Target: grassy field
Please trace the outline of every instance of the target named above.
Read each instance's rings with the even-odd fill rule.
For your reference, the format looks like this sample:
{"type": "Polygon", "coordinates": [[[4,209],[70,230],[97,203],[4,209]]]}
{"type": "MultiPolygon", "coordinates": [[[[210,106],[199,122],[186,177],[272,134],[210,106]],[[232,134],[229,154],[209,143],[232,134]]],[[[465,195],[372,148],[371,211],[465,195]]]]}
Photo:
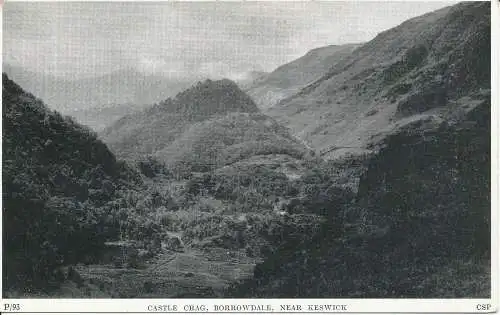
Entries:
{"type": "Polygon", "coordinates": [[[69,280],[55,293],[59,298],[88,298],[92,297],[99,298],[166,298],[181,297],[185,298],[192,297],[225,297],[225,290],[235,281],[251,277],[257,260],[246,256],[244,252],[219,248],[208,251],[189,249],[184,252],[165,251],[139,268],[118,268],[112,265],[79,265],[74,268],[80,275],[83,281],[79,286],[69,280]]]}

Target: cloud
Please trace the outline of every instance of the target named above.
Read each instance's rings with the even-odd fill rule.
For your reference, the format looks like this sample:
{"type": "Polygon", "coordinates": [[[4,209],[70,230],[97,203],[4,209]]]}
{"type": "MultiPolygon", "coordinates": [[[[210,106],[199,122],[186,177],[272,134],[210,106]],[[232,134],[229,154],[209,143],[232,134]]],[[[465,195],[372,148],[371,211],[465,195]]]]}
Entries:
{"type": "Polygon", "coordinates": [[[164,59],[159,56],[140,56],[135,64],[138,71],[147,75],[161,75],[167,77],[171,79],[188,79],[193,76],[191,76],[185,65],[182,61],[178,62],[168,62],[164,59]]]}
{"type": "Polygon", "coordinates": [[[93,76],[132,66],[145,73],[161,73],[174,77],[201,76],[237,76],[246,71],[257,70],[269,71],[304,54],[309,50],[321,46],[366,41],[372,38],[379,32],[396,25],[409,18],[451,4],[436,2],[270,2],[160,2],[156,3],[132,2],[8,2],[4,4],[4,58],[7,62],[22,66],[32,71],[44,72],[66,77],[93,76]]]}
{"type": "Polygon", "coordinates": [[[152,73],[150,74],[161,73],[167,71],[168,66],[166,62],[162,58],[153,56],[143,56],[137,59],[139,59],[137,65],[138,69],[145,73],[152,73]]]}

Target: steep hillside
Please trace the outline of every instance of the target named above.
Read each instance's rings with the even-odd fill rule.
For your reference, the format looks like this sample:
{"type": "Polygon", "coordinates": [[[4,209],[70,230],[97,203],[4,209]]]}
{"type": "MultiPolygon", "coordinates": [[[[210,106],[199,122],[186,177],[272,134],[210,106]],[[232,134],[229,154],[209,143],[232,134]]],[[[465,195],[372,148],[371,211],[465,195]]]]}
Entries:
{"type": "Polygon", "coordinates": [[[262,75],[254,80],[251,84],[244,86],[245,91],[252,97],[260,108],[266,109],[275,105],[281,100],[297,93],[300,89],[318,79],[323,75],[337,62],[351,53],[360,45],[354,44],[347,44],[338,46],[334,45],[325,47],[317,48],[312,50],[302,57],[279,67],[268,75],[262,75]]]}
{"type": "Polygon", "coordinates": [[[124,69],[101,76],[81,79],[66,79],[44,74],[31,72],[21,68],[4,64],[4,72],[26,90],[30,91],[37,97],[42,98],[50,108],[55,109],[65,114],[71,114],[70,112],[76,110],[86,110],[96,108],[106,107],[110,104],[134,104],[141,105],[154,103],[172,96],[190,86],[194,80],[176,80],[158,75],[146,75],[133,69],[124,69]]]}
{"type": "MultiPolygon", "coordinates": [[[[58,268],[82,262],[89,262],[98,259],[100,251],[105,248],[105,242],[127,236],[128,231],[139,225],[144,225],[144,220],[134,215],[136,209],[129,209],[123,196],[141,188],[142,180],[138,172],[116,159],[104,143],[99,140],[94,132],[47,108],[41,101],[25,91],[3,74],[2,116],[3,122],[3,159],[2,163],[3,205],[3,244],[4,256],[3,266],[4,292],[18,289],[26,293],[53,289],[66,278],[58,268]],[[123,221],[129,221],[127,228],[123,225],[123,221]],[[120,209],[116,209],[116,203],[121,205],[120,209]]],[[[154,231],[154,224],[143,231],[154,231]]]]}
{"type": "Polygon", "coordinates": [[[349,152],[364,152],[376,134],[387,135],[401,126],[419,120],[448,120],[450,112],[468,112],[468,105],[488,94],[489,85],[490,39],[490,4],[486,2],[461,3],[409,20],[394,28],[379,34],[376,38],[353,51],[350,55],[335,63],[326,74],[294,95],[282,101],[266,113],[291,129],[294,134],[319,150],[326,158],[349,152]]]}
{"type": "Polygon", "coordinates": [[[207,80],[192,87],[173,98],[138,113],[125,117],[103,132],[103,138],[118,155],[127,158],[135,158],[147,154],[154,155],[157,159],[182,168],[181,165],[198,170],[207,170],[255,155],[283,153],[298,157],[303,156],[307,150],[297,141],[289,136],[286,130],[268,117],[261,114],[253,101],[230,80],[213,81],[207,80]]]}
{"type": "MultiPolygon", "coordinates": [[[[273,109],[277,113],[293,113],[288,121],[292,127],[304,128],[303,136],[321,147],[322,139],[357,154],[345,156],[343,160],[363,160],[355,197],[338,189],[338,183],[327,180],[330,174],[326,165],[340,159],[327,160],[317,173],[323,186],[315,186],[319,193],[308,200],[323,200],[325,222],[313,233],[277,240],[277,247],[254,271],[254,279],[243,282],[234,289],[238,297],[268,297],[437,298],[489,298],[491,294],[491,215],[490,192],[491,135],[489,2],[458,4],[408,21],[396,28],[383,33],[332,68],[330,73],[273,109]],[[308,131],[307,122],[313,124],[313,117],[321,117],[329,112],[339,119],[335,124],[324,118],[320,130],[327,131],[324,138],[314,138],[308,131]],[[326,98],[350,101],[346,106],[322,101],[326,98]],[[303,112],[294,112],[300,105],[304,105],[303,112]]],[[[290,214],[298,208],[311,213],[321,207],[314,203],[312,208],[301,199],[287,204],[290,214]]]]}

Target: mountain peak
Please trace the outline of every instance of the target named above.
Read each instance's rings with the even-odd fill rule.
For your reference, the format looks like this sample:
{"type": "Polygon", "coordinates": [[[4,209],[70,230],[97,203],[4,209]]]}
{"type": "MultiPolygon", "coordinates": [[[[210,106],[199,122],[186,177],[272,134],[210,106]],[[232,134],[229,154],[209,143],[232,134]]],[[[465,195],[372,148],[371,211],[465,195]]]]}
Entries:
{"type": "Polygon", "coordinates": [[[208,116],[233,112],[258,112],[258,108],[251,98],[244,92],[240,89],[236,83],[228,79],[217,80],[215,81],[208,79],[202,82],[199,82],[190,88],[176,95],[175,99],[171,99],[163,102],[162,105],[166,105],[168,110],[175,113],[207,117],[208,116]]]}
{"type": "Polygon", "coordinates": [[[175,97],[167,99],[154,106],[148,108],[143,111],[122,118],[103,131],[103,136],[114,150],[124,157],[143,154],[150,154],[166,147],[185,131],[185,129],[193,125],[204,121],[221,117],[234,113],[259,113],[259,109],[250,97],[238,87],[236,83],[228,79],[216,80],[209,80],[201,81],[182,92],[178,93],[175,97]],[[150,136],[154,134],[154,140],[150,136]]]}

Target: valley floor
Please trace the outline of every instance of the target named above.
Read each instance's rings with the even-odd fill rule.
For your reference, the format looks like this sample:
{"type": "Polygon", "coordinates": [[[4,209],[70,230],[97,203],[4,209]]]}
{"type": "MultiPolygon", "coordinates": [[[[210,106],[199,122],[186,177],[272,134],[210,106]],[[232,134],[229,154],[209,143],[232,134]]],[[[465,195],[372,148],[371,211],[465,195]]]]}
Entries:
{"type": "MultiPolygon", "coordinates": [[[[48,294],[39,293],[34,296],[30,294],[24,297],[58,298],[195,298],[224,297],[229,286],[236,281],[252,277],[254,267],[258,260],[246,256],[244,252],[219,248],[204,250],[186,248],[185,252],[166,251],[136,268],[123,268],[114,266],[110,264],[78,265],[73,267],[80,277],[79,281],[67,280],[55,291],[48,294]]],[[[10,295],[24,296],[12,292],[10,295]]]]}
{"type": "MultiPolygon", "coordinates": [[[[190,250],[183,252],[174,252],[170,251],[163,253],[140,268],[119,268],[109,264],[87,265],[79,265],[74,268],[81,277],[81,281],[66,280],[57,290],[50,293],[39,293],[21,294],[9,291],[8,296],[12,298],[189,298],[224,298],[232,295],[228,290],[231,285],[239,281],[252,278],[255,265],[258,261],[248,257],[240,251],[229,250],[218,248],[210,251],[190,250]]],[[[437,295],[443,298],[455,298],[459,297],[478,298],[490,298],[490,289],[489,262],[465,261],[455,261],[430,274],[426,279],[414,285],[416,290],[433,291],[432,295],[437,295]]],[[[353,292],[353,297],[363,296],[362,292],[353,292]]]]}

